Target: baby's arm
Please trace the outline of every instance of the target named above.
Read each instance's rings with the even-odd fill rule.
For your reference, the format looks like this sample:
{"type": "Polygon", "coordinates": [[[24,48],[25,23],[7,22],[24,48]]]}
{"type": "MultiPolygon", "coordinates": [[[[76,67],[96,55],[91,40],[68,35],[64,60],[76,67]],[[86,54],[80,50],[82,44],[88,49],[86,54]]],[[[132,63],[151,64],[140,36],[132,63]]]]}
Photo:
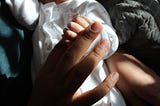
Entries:
{"type": "Polygon", "coordinates": [[[38,19],[39,15],[39,4],[37,0],[5,0],[5,1],[9,6],[11,10],[11,11],[19,23],[28,28],[29,29],[34,29],[38,19]]]}
{"type": "Polygon", "coordinates": [[[148,106],[152,105],[153,106],[159,106],[160,102],[160,77],[150,68],[144,64],[135,57],[134,56],[129,54],[125,51],[123,50],[122,52],[121,50],[117,52],[112,56],[108,59],[107,58],[107,63],[110,71],[117,71],[119,74],[120,75],[119,80],[117,84],[118,87],[121,91],[128,102],[133,106],[148,106]],[[149,103],[150,105],[145,105],[143,104],[149,103]]]}

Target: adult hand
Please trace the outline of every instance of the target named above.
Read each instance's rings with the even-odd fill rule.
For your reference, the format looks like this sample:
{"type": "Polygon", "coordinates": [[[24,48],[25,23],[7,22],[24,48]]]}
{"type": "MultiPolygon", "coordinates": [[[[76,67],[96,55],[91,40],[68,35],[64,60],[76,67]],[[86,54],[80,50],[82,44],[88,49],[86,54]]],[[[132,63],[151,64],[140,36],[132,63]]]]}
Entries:
{"type": "Polygon", "coordinates": [[[48,57],[48,58],[44,65],[41,69],[38,75],[34,85],[33,87],[33,91],[28,106],[88,106],[93,104],[96,102],[109,92],[112,87],[114,86],[118,79],[118,74],[114,72],[109,75],[106,79],[95,88],[87,92],[80,94],[82,93],[76,93],[79,88],[84,81],[87,77],[97,65],[109,48],[109,43],[105,40],[101,40],[93,50],[93,51],[89,53],[86,57],[83,57],[88,48],[92,42],[99,34],[102,30],[102,25],[99,23],[95,22],[79,34],[81,35],[77,37],[69,43],[65,42],[65,37],[59,42],[53,50],[48,57]]]}
{"type": "Polygon", "coordinates": [[[150,105],[159,106],[160,102],[160,77],[154,73],[154,71],[145,65],[133,56],[125,53],[119,52],[117,52],[117,53],[107,60],[107,62],[109,66],[112,70],[110,71],[117,70],[120,75],[119,80],[117,84],[118,88],[122,91],[122,93],[131,106],[148,106],[150,103],[150,105]]]}

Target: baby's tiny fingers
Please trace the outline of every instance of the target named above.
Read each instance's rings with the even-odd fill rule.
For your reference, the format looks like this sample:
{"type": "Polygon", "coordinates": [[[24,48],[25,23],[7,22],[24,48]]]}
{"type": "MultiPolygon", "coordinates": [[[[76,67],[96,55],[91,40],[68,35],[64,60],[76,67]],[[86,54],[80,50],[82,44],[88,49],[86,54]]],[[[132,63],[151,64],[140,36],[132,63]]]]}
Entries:
{"type": "Polygon", "coordinates": [[[72,31],[76,33],[79,33],[83,31],[84,29],[81,25],[75,22],[71,22],[68,24],[68,28],[72,31]]]}
{"type": "Polygon", "coordinates": [[[76,33],[72,31],[67,28],[64,28],[63,33],[64,33],[63,36],[67,38],[67,39],[72,41],[73,40],[77,37],[77,33],[76,33]]]}
{"type": "Polygon", "coordinates": [[[74,18],[73,22],[75,22],[81,25],[82,27],[87,28],[91,23],[88,18],[85,17],[85,18],[81,16],[78,16],[74,18]]]}

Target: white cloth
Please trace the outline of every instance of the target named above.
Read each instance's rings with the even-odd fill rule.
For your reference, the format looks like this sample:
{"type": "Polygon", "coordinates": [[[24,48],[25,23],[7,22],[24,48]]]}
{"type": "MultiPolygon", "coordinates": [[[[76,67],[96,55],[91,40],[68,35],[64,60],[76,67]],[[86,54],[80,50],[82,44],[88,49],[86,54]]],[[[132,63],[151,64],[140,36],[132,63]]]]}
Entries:
{"type": "MultiPolygon", "coordinates": [[[[61,36],[63,33],[63,28],[66,27],[69,22],[73,19],[75,15],[85,16],[89,18],[89,19],[93,21],[97,21],[101,22],[104,26],[104,29],[101,34],[91,45],[86,54],[90,52],[100,39],[104,38],[109,40],[111,44],[111,47],[109,51],[104,58],[105,59],[111,55],[117,50],[118,46],[118,39],[116,33],[115,33],[111,23],[110,18],[107,12],[103,7],[103,6],[96,1],[92,0],[67,0],[67,1],[57,5],[54,2],[48,3],[44,5],[39,3],[35,0],[6,0],[6,1],[9,5],[14,13],[20,23],[25,26],[31,29],[35,27],[35,24],[38,19],[38,24],[35,29],[35,31],[33,37],[33,65],[32,63],[33,68],[32,73],[33,77],[33,81],[37,72],[35,71],[39,70],[45,61],[48,55],[61,38],[61,36]],[[31,11],[29,10],[32,9],[31,11]]],[[[80,89],[82,93],[88,90],[92,89],[102,82],[107,75],[108,71],[106,65],[105,65],[103,60],[101,60],[97,67],[88,77],[85,81],[80,88],[80,89]]],[[[95,102],[94,106],[111,106],[122,106],[126,106],[126,105],[122,96],[120,92],[115,88],[113,88],[106,96],[96,103],[95,102]]]]}

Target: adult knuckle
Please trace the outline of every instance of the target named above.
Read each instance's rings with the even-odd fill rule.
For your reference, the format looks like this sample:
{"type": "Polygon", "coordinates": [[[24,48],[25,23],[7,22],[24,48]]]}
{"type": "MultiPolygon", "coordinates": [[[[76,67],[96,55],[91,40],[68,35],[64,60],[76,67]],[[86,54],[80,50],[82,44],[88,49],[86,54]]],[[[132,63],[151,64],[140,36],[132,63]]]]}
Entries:
{"type": "Polygon", "coordinates": [[[87,41],[92,39],[90,35],[91,34],[85,33],[84,34],[83,39],[87,41]]]}
{"type": "Polygon", "coordinates": [[[64,59],[68,61],[69,63],[69,61],[73,61],[75,57],[73,53],[71,52],[66,52],[64,56],[64,59]]]}
{"type": "Polygon", "coordinates": [[[84,31],[83,36],[84,34],[83,38],[86,40],[93,40],[94,39],[94,35],[93,37],[94,33],[88,30],[86,31],[84,31]]]}
{"type": "Polygon", "coordinates": [[[102,54],[100,49],[98,48],[96,48],[95,50],[94,48],[93,55],[98,58],[101,57],[102,54]]]}
{"type": "Polygon", "coordinates": [[[107,84],[105,84],[105,88],[104,89],[105,93],[108,93],[110,90],[111,88],[112,87],[107,84]]]}
{"type": "Polygon", "coordinates": [[[99,94],[100,95],[102,96],[105,95],[111,90],[111,86],[107,85],[109,84],[103,83],[102,84],[102,85],[99,91],[100,91],[99,94]]]}

